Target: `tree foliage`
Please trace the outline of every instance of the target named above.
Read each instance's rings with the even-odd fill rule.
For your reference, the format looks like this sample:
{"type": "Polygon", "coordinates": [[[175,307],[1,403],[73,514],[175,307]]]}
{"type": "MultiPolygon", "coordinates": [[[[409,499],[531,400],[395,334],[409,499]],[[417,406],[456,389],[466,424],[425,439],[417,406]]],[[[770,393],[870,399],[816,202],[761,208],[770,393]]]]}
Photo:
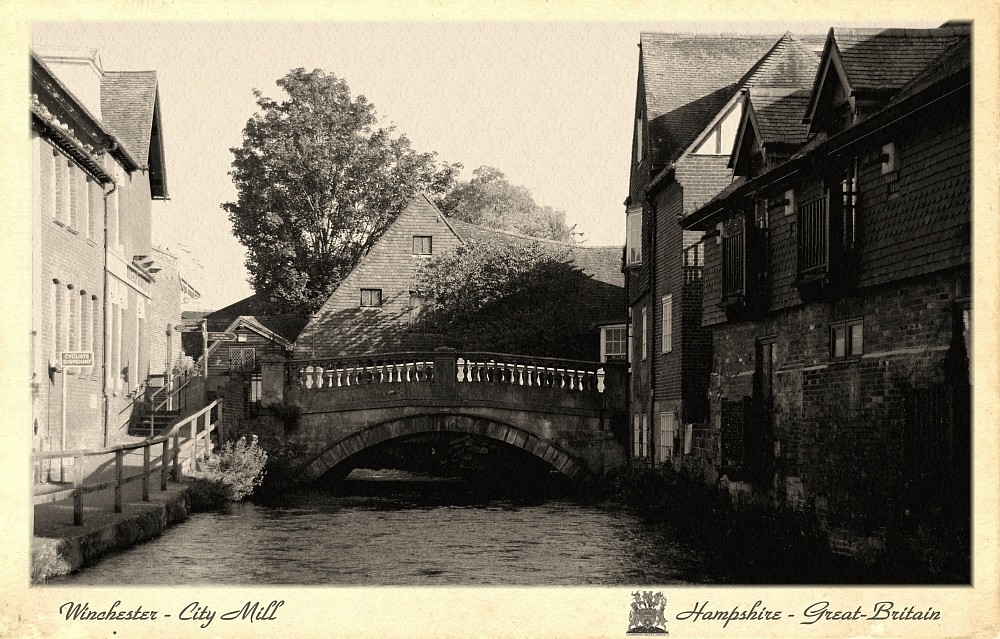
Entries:
{"type": "Polygon", "coordinates": [[[452,217],[471,223],[541,238],[563,241],[574,241],[574,228],[567,225],[565,212],[551,207],[538,205],[527,188],[511,184],[501,170],[488,166],[481,166],[473,172],[474,177],[469,181],[458,184],[440,201],[439,206],[443,212],[452,217]]]}
{"type": "Polygon", "coordinates": [[[298,67],[277,81],[287,98],[279,102],[254,89],[258,110],[244,127],[242,146],[230,149],[234,156],[231,173],[237,192],[237,201],[222,204],[233,225],[234,235],[247,247],[247,266],[255,292],[274,296],[285,312],[311,312],[322,304],[340,281],[391,224],[414,194],[423,191],[438,199],[451,188],[461,164],[436,163],[436,154],[415,152],[405,135],[395,136],[394,126],[380,126],[374,106],[363,96],[352,97],[346,81],[319,69],[310,72],[298,67]]]}
{"type": "Polygon", "coordinates": [[[556,357],[583,356],[587,348],[578,338],[583,330],[571,309],[578,304],[589,278],[569,261],[566,248],[535,242],[513,244],[471,240],[452,253],[435,256],[418,270],[416,293],[435,302],[417,319],[416,330],[442,335],[446,344],[458,348],[556,357]]]}

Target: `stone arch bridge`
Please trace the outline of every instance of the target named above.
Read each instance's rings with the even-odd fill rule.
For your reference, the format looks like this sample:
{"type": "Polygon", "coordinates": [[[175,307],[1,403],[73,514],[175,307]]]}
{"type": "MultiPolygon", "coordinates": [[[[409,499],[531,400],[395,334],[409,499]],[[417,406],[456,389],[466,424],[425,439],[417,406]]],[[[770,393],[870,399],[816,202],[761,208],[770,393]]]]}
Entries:
{"type": "Polygon", "coordinates": [[[444,347],[431,352],[398,353],[316,360],[276,361],[264,362],[261,369],[261,404],[287,401],[299,407],[300,419],[288,437],[306,451],[301,460],[304,477],[314,480],[347,464],[358,453],[393,439],[420,434],[438,432],[474,434],[523,449],[575,481],[625,465],[627,451],[621,440],[628,422],[625,407],[625,369],[623,365],[486,353],[462,353],[444,347]]]}

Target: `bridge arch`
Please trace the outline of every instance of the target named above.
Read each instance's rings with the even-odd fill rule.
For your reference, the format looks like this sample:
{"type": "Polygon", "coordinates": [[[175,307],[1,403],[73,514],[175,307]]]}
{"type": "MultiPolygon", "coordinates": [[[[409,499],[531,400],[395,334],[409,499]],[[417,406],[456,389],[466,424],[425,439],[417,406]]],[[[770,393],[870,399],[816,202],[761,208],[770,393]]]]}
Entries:
{"type": "Polygon", "coordinates": [[[307,480],[315,480],[363,450],[390,440],[406,436],[438,432],[472,434],[503,442],[522,449],[547,463],[553,468],[572,480],[577,481],[590,474],[590,470],[585,462],[553,442],[536,434],[502,421],[472,414],[441,412],[432,412],[395,418],[374,424],[332,443],[304,466],[303,475],[307,480]]]}

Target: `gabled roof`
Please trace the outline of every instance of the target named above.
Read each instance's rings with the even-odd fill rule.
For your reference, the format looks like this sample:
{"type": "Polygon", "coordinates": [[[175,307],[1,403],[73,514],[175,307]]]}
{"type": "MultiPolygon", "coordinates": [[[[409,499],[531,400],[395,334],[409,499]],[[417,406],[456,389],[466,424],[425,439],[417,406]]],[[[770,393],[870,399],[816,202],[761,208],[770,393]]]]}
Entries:
{"type": "Polygon", "coordinates": [[[934,103],[942,97],[961,90],[968,90],[970,84],[971,44],[968,37],[959,35],[953,44],[896,92],[892,99],[879,110],[861,122],[835,134],[820,131],[799,148],[788,161],[768,169],[764,173],[749,180],[741,177],[681,221],[682,228],[704,230],[717,221],[728,200],[737,195],[741,197],[793,174],[803,162],[809,162],[812,157],[822,157],[833,149],[839,150],[934,103]]]}
{"type": "Polygon", "coordinates": [[[650,156],[654,167],[661,167],[674,161],[687,148],[737,92],[745,76],[775,44],[775,36],[709,35],[642,33],[640,39],[642,70],[649,135],[650,156]]]}
{"type": "Polygon", "coordinates": [[[911,81],[948,49],[970,35],[969,26],[957,25],[933,29],[879,29],[831,28],[828,33],[805,119],[811,121],[818,106],[819,97],[827,78],[833,78],[832,69],[843,72],[847,93],[881,94],[888,98],[911,81]]]}
{"type": "Polygon", "coordinates": [[[31,101],[31,113],[55,134],[53,139],[66,151],[90,168],[93,174],[109,181],[112,177],[106,173],[96,153],[105,149],[90,148],[76,137],[66,122],[58,122],[55,115],[39,103],[37,95],[41,89],[61,94],[59,100],[71,100],[73,105],[65,105],[74,112],[81,114],[100,134],[107,137],[111,147],[110,152],[128,171],[141,166],[127,148],[123,148],[120,140],[106,122],[96,117],[73,93],[42,59],[32,50],[30,54],[33,97],[31,101]]]}
{"type": "Polygon", "coordinates": [[[803,145],[808,140],[808,126],[802,123],[802,116],[809,101],[809,91],[804,89],[782,89],[756,88],[750,90],[749,96],[759,127],[758,131],[765,144],[782,143],[792,145],[803,145]]]}
{"type": "Polygon", "coordinates": [[[958,42],[951,46],[947,51],[915,77],[893,97],[892,102],[897,102],[916,94],[936,83],[958,72],[971,69],[971,38],[961,38],[958,42]]]}
{"type": "Polygon", "coordinates": [[[154,197],[166,197],[166,190],[156,71],[105,71],[101,87],[101,108],[103,121],[138,160],[155,175],[159,177],[162,185],[159,190],[154,183],[154,197]]]}
{"type": "Polygon", "coordinates": [[[808,89],[757,87],[746,90],[743,113],[728,166],[739,170],[755,146],[755,142],[771,148],[780,147],[793,150],[807,142],[809,138],[809,127],[801,121],[809,98],[808,89]]]}

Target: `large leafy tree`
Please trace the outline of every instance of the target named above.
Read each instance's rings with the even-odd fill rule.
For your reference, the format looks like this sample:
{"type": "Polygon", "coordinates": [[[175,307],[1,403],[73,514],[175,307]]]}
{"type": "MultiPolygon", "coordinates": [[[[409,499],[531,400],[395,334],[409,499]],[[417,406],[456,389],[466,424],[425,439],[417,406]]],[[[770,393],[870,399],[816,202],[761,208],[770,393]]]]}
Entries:
{"type": "Polygon", "coordinates": [[[421,314],[415,327],[417,331],[441,335],[446,344],[457,348],[556,357],[564,356],[587,357],[587,345],[580,342],[580,335],[587,330],[576,313],[566,311],[575,307],[586,291],[590,278],[571,262],[566,248],[535,241],[512,243],[471,240],[452,253],[437,255],[418,270],[416,293],[435,302],[421,314]]]}
{"type": "Polygon", "coordinates": [[[230,149],[234,156],[231,173],[237,192],[237,201],[222,204],[233,225],[235,235],[247,249],[246,264],[254,291],[276,298],[282,311],[308,313],[319,307],[345,275],[397,217],[413,194],[422,191],[439,200],[452,186],[461,164],[437,163],[435,153],[417,153],[404,135],[396,135],[393,126],[380,126],[374,106],[362,96],[353,97],[344,79],[318,69],[311,72],[296,68],[276,82],[286,96],[279,102],[253,90],[260,110],[251,117],[244,128],[242,146],[230,149]]]}
{"type": "Polygon", "coordinates": [[[527,188],[510,183],[503,172],[491,166],[481,166],[474,171],[472,180],[457,185],[438,204],[447,215],[472,223],[541,238],[572,242],[575,236],[574,228],[567,225],[565,212],[551,207],[538,205],[527,188]]]}

